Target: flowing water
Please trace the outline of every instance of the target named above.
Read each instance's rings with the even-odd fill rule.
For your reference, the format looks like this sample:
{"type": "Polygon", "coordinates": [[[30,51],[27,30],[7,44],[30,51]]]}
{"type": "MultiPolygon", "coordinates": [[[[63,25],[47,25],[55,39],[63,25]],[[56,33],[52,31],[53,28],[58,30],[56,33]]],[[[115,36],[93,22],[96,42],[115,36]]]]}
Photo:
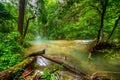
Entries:
{"type": "MultiPolygon", "coordinates": [[[[87,43],[93,41],[91,40],[75,40],[71,41],[63,40],[48,40],[50,41],[44,40],[43,41],[41,40],[31,41],[32,47],[29,48],[30,51],[36,51],[41,49],[45,49],[46,50],[45,54],[49,55],[54,58],[57,59],[65,61],[71,65],[72,65],[76,68],[82,72],[83,72],[89,75],[99,75],[108,77],[112,80],[120,80],[120,59],[108,59],[104,57],[104,56],[100,54],[100,55],[98,54],[92,55],[92,57],[91,61],[88,61],[88,52],[87,43]]],[[[49,62],[49,61],[44,58],[40,57],[37,58],[37,63],[41,66],[47,66],[52,63],[49,62]]],[[[65,73],[68,75],[72,76],[74,78],[73,74],[69,75],[71,74],[65,73]]],[[[76,80],[80,80],[81,79],[76,78],[76,80]]],[[[72,79],[70,80],[75,80],[75,79],[70,78],[72,79]]]]}

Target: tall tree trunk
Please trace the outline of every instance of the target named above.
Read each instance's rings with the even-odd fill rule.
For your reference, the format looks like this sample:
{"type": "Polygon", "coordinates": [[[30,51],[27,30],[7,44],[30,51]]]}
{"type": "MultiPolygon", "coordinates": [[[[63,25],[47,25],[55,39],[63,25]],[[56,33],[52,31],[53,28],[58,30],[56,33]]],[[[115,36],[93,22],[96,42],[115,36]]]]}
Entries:
{"type": "Polygon", "coordinates": [[[23,35],[23,30],[24,18],[25,6],[25,0],[19,0],[19,12],[18,25],[18,30],[21,36],[23,35]]]}
{"type": "Polygon", "coordinates": [[[120,18],[120,15],[115,22],[114,26],[111,33],[110,34],[107,41],[110,40],[110,39],[112,36],[119,22],[120,18]]]}
{"type": "Polygon", "coordinates": [[[108,0],[105,0],[105,3],[104,0],[101,0],[102,9],[101,18],[101,22],[100,27],[98,33],[97,40],[97,44],[100,42],[103,35],[103,31],[104,23],[104,19],[106,11],[108,0]]]}

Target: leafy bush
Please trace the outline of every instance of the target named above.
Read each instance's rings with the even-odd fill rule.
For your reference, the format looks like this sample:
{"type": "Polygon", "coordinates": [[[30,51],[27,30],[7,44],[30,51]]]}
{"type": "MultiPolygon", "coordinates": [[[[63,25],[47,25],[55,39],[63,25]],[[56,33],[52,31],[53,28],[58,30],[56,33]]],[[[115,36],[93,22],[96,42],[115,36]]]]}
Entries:
{"type": "Polygon", "coordinates": [[[0,71],[1,71],[13,66],[21,61],[20,56],[21,56],[21,52],[22,54],[24,50],[17,42],[18,41],[16,41],[19,35],[17,32],[12,32],[7,34],[3,33],[5,34],[1,33],[0,34],[0,71]]]}
{"type": "Polygon", "coordinates": [[[26,48],[32,45],[27,41],[25,41],[23,45],[24,48],[26,48]]]}
{"type": "Polygon", "coordinates": [[[44,80],[55,80],[59,79],[61,75],[57,72],[57,70],[61,70],[62,66],[58,65],[54,65],[54,66],[49,69],[50,68],[45,68],[44,70],[44,74],[41,75],[41,78],[44,80]]]}

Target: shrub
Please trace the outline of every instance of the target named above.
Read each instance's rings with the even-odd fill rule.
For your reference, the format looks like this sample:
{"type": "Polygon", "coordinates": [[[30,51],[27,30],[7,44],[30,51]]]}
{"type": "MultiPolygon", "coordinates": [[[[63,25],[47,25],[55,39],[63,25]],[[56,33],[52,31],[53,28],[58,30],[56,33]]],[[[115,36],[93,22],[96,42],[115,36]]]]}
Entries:
{"type": "Polygon", "coordinates": [[[12,32],[7,34],[3,33],[0,33],[0,71],[4,70],[13,66],[21,61],[21,58],[20,57],[24,50],[17,42],[16,39],[18,38],[19,34],[16,32],[12,32]]]}

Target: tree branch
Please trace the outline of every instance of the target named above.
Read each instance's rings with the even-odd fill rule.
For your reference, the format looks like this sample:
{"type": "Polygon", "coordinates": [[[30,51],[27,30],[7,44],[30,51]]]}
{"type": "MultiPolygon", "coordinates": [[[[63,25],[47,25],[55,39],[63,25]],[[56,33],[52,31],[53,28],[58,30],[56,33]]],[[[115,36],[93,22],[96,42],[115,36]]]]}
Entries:
{"type": "Polygon", "coordinates": [[[111,33],[108,38],[107,41],[111,38],[119,22],[120,18],[120,17],[119,15],[115,22],[114,26],[111,33]]]}
{"type": "Polygon", "coordinates": [[[29,18],[28,19],[26,22],[25,32],[24,33],[23,38],[25,38],[28,28],[29,24],[29,21],[37,17],[35,15],[29,18]]]}
{"type": "Polygon", "coordinates": [[[94,8],[98,11],[99,14],[101,14],[101,12],[97,6],[91,5],[90,6],[94,8]]]}

